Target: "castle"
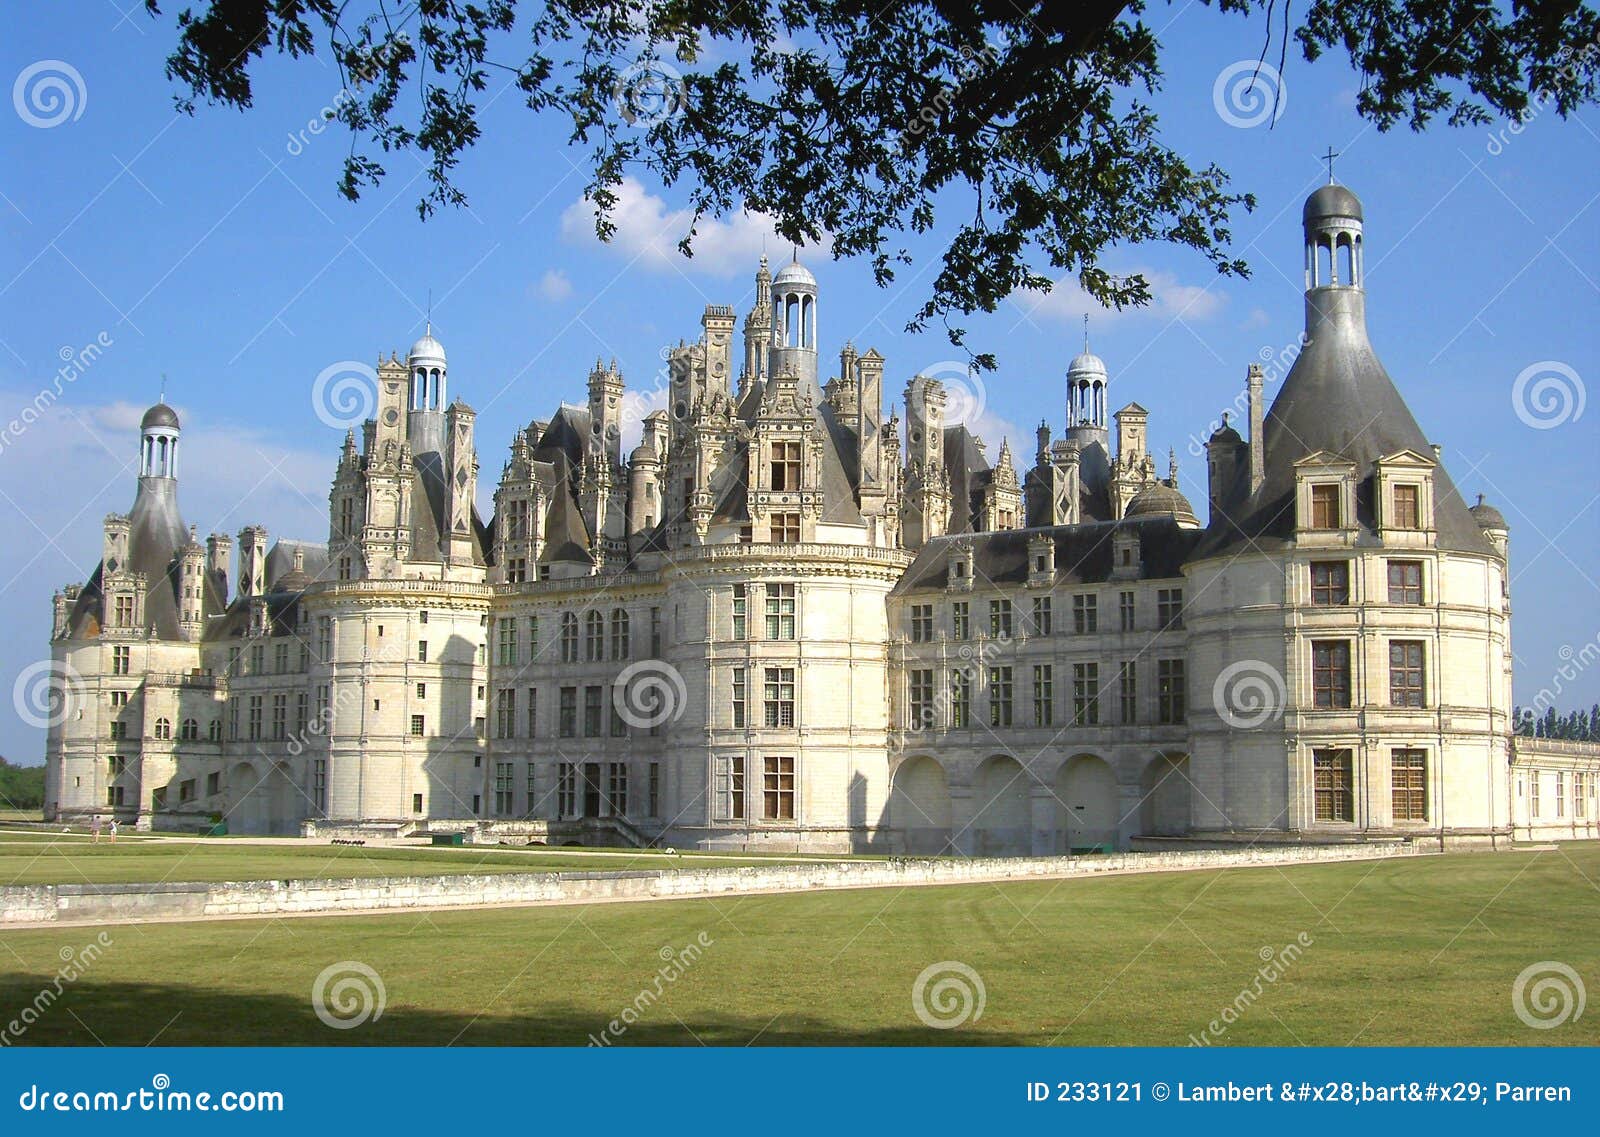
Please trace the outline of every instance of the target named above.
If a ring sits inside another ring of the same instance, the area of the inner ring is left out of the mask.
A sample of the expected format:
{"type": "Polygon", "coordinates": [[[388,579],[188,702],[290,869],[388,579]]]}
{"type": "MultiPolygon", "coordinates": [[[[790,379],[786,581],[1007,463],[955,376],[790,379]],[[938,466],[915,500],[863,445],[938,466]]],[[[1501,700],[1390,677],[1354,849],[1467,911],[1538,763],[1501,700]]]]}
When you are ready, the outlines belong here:
{"type": "Polygon", "coordinates": [[[163,402],[143,417],[138,491],[130,513],[106,518],[100,566],[54,598],[52,657],[59,696],[47,739],[47,816],[113,815],[143,827],[318,835],[472,830],[475,839],[907,853],[1020,854],[1224,841],[1411,839],[1498,845],[1529,836],[1596,836],[1596,755],[1512,740],[1507,524],[1492,506],[1465,504],[1367,340],[1362,207],[1350,189],[1329,183],[1305,202],[1305,343],[1269,409],[1259,366],[1245,377],[1245,436],[1225,422],[1208,437],[1204,524],[1170,471],[1161,478],[1137,403],[1109,415],[1110,373],[1087,349],[1066,368],[1067,415],[1059,438],[1043,423],[1026,472],[1005,441],[992,462],[935,377],[909,379],[904,420],[884,414],[885,358],[844,344],[834,377],[820,379],[818,282],[797,259],[772,275],[763,257],[752,310],[707,306],[698,342],[669,351],[666,407],[644,416],[640,445],[621,453],[630,399],[615,360],[590,372],[586,399],[516,431],[486,520],[479,515],[475,412],[449,392],[447,352],[431,333],[376,367],[374,416],[346,436],[332,480],[327,541],[271,541],[259,526],[199,541],[177,507],[181,423],[163,402]]]}

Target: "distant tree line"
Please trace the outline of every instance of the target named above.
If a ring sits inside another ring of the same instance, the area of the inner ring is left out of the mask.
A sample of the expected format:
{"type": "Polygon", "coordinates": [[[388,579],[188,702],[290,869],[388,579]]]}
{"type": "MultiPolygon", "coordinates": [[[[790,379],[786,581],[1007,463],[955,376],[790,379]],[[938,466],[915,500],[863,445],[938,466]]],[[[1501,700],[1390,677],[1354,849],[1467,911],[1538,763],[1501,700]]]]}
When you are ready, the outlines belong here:
{"type": "Polygon", "coordinates": [[[31,810],[41,809],[44,801],[44,766],[16,766],[0,756],[0,809],[31,810]]]}
{"type": "Polygon", "coordinates": [[[1600,742],[1600,703],[1595,703],[1588,712],[1580,710],[1559,716],[1554,708],[1547,708],[1543,716],[1537,716],[1533,710],[1519,707],[1514,710],[1515,734],[1525,737],[1578,741],[1600,742]]]}

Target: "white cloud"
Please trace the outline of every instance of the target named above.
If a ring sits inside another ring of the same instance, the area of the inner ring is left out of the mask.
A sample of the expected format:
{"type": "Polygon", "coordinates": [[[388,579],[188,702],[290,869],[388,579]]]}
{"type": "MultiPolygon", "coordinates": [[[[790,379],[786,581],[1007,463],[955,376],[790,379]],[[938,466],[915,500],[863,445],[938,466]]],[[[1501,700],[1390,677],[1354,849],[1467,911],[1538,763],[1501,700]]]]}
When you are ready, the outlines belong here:
{"type": "MultiPolygon", "coordinates": [[[[692,210],[671,208],[663,197],[648,192],[639,180],[629,177],[618,188],[612,218],[618,228],[605,248],[637,265],[657,271],[680,271],[724,278],[751,271],[764,251],[774,260],[789,247],[776,233],[770,218],[757,213],[743,212],[726,219],[701,218],[692,243],[693,256],[685,259],[676,245],[688,233],[693,222],[692,210]]],[[[594,206],[587,199],[579,199],[567,207],[560,220],[564,240],[577,245],[596,245],[594,206]]],[[[813,261],[827,258],[826,249],[810,251],[813,261]]]]}
{"type": "Polygon", "coordinates": [[[1105,307],[1082,288],[1075,275],[1069,275],[1056,282],[1051,291],[1022,290],[1012,296],[1013,301],[1027,318],[1036,320],[1042,318],[1080,323],[1084,314],[1089,312],[1092,324],[1104,324],[1135,316],[1155,316],[1167,321],[1199,322],[1215,317],[1226,305],[1226,296],[1215,289],[1182,282],[1170,271],[1135,267],[1125,275],[1141,274],[1147,282],[1151,295],[1150,303],[1140,308],[1127,307],[1119,311],[1105,307]]]}
{"type": "Polygon", "coordinates": [[[560,269],[548,269],[537,282],[536,288],[538,295],[546,301],[559,302],[568,298],[573,293],[573,286],[569,278],[560,269]]]}

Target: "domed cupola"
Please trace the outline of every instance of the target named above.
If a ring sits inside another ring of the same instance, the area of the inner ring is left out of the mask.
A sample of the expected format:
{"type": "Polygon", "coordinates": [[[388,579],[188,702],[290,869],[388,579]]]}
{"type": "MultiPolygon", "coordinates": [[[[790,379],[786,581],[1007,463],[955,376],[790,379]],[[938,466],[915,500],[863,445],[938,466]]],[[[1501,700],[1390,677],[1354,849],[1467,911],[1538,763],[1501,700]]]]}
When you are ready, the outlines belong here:
{"type": "Polygon", "coordinates": [[[141,420],[141,453],[140,478],[177,478],[177,446],[181,435],[180,420],[173,408],[165,403],[164,398],[145,412],[141,420]]]}
{"type": "Polygon", "coordinates": [[[408,354],[411,388],[411,410],[416,411],[442,411],[447,405],[447,363],[445,350],[440,342],[432,336],[430,320],[423,336],[413,344],[408,354]]]}
{"type": "Polygon", "coordinates": [[[1089,351],[1088,332],[1088,316],[1084,316],[1084,350],[1073,358],[1067,370],[1067,429],[1086,426],[1104,429],[1108,421],[1107,407],[1108,371],[1103,360],[1089,351]]]}
{"type": "Polygon", "coordinates": [[[770,373],[775,376],[789,374],[799,379],[803,389],[811,388],[814,402],[821,404],[820,391],[815,390],[818,379],[817,348],[817,308],[818,290],[816,278],[798,259],[797,250],[793,259],[772,278],[771,287],[772,316],[770,373]]]}
{"type": "Polygon", "coordinates": [[[1143,488],[1129,501],[1125,516],[1129,518],[1148,516],[1170,515],[1181,528],[1198,528],[1199,522],[1187,498],[1174,486],[1158,481],[1143,488]]]}

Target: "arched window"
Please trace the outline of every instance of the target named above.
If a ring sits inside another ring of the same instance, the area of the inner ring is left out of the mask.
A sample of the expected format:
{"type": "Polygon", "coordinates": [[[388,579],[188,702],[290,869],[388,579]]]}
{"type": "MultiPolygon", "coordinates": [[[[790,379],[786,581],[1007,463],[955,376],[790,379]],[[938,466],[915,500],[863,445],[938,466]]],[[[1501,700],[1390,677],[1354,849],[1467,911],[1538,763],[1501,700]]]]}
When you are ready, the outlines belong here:
{"type": "Polygon", "coordinates": [[[172,736],[172,726],[170,720],[165,718],[158,718],[155,723],[154,728],[154,738],[158,740],[170,740],[172,736]]]}
{"type": "Polygon", "coordinates": [[[604,659],[604,619],[599,611],[590,611],[585,616],[585,658],[589,661],[596,661],[604,659]]]}
{"type": "Polygon", "coordinates": [[[1336,240],[1336,273],[1335,282],[1340,284],[1351,285],[1355,283],[1353,260],[1353,248],[1350,236],[1342,233],[1336,240]]]}
{"type": "Polygon", "coordinates": [[[187,718],[183,720],[181,728],[181,739],[188,741],[198,740],[199,736],[198,721],[192,718],[187,718]]]}
{"type": "Polygon", "coordinates": [[[562,663],[578,662],[578,622],[577,617],[573,612],[563,613],[560,637],[562,663]]]}
{"type": "Polygon", "coordinates": [[[1327,239],[1318,239],[1316,247],[1316,264],[1314,282],[1315,286],[1323,286],[1333,282],[1333,272],[1332,249],[1327,239]]]}
{"type": "Polygon", "coordinates": [[[613,659],[620,660],[627,659],[630,654],[630,619],[628,611],[618,607],[611,613],[611,655],[613,659]]]}

